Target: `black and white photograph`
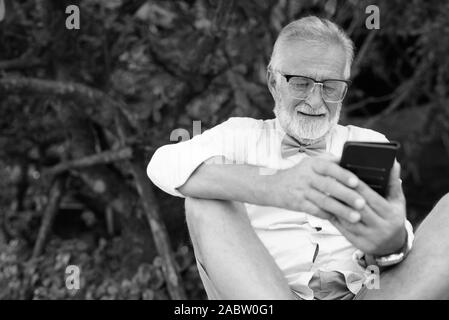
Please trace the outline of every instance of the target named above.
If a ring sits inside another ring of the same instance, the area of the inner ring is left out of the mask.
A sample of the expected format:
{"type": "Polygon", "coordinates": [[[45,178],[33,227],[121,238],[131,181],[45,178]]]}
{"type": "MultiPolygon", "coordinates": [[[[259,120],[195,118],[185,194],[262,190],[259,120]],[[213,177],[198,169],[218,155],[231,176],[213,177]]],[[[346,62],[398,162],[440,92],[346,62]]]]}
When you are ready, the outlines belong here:
{"type": "Polygon", "coordinates": [[[313,0],[0,0],[0,300],[177,300],[166,309],[172,319],[183,319],[274,315],[279,308],[273,300],[291,300],[288,307],[294,309],[305,303],[297,300],[449,300],[449,1],[313,0]],[[227,304],[207,304],[205,300],[224,300],[227,304]]]}

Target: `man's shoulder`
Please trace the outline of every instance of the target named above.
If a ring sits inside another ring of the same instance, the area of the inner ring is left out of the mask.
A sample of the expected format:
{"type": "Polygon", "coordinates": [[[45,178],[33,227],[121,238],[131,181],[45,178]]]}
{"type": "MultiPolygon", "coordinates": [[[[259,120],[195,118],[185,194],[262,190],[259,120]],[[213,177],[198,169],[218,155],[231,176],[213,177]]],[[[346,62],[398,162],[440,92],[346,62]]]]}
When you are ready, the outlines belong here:
{"type": "Polygon", "coordinates": [[[387,142],[388,140],[385,135],[379,132],[372,129],[365,128],[353,125],[337,125],[337,134],[342,138],[347,141],[358,141],[381,142],[387,142]]]}
{"type": "Polygon", "coordinates": [[[258,119],[247,117],[231,117],[217,126],[224,129],[241,130],[253,130],[272,129],[276,129],[276,124],[275,119],[270,119],[266,120],[258,119]]]}

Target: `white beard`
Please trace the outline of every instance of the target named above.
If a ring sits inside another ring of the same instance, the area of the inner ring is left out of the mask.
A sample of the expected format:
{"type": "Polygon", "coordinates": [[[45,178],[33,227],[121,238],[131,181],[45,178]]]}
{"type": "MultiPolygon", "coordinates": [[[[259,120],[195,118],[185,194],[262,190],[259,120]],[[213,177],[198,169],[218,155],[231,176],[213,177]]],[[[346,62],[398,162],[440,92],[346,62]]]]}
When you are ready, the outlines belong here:
{"type": "Polygon", "coordinates": [[[341,102],[338,106],[334,117],[330,119],[328,111],[325,117],[313,119],[314,118],[309,118],[298,113],[297,110],[306,111],[310,113],[321,113],[319,112],[309,112],[312,110],[306,106],[291,108],[282,107],[276,102],[274,112],[285,132],[303,144],[308,145],[313,143],[318,140],[325,138],[331,131],[338,122],[341,110],[341,102]]]}

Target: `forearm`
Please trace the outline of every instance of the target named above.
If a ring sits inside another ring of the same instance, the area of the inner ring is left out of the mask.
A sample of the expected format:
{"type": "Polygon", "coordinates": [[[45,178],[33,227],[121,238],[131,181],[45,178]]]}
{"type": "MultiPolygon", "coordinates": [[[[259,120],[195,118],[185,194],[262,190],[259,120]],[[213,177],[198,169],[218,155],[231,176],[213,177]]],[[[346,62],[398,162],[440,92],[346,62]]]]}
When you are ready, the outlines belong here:
{"type": "Polygon", "coordinates": [[[178,189],[184,196],[207,199],[215,199],[236,201],[261,205],[271,205],[268,176],[260,173],[261,168],[256,166],[246,165],[203,163],[195,171],[185,183],[178,189]]]}

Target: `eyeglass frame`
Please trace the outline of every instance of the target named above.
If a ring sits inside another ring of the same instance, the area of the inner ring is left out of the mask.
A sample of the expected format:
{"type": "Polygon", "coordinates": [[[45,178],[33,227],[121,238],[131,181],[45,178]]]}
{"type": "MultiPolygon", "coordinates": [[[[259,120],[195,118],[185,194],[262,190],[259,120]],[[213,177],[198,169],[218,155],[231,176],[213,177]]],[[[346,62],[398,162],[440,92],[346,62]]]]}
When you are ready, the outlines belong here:
{"type": "Polygon", "coordinates": [[[310,77],[299,75],[295,75],[285,74],[281,72],[278,70],[273,70],[271,71],[277,72],[285,78],[288,85],[290,79],[294,77],[300,77],[311,80],[315,83],[314,84],[311,90],[306,97],[302,98],[295,97],[293,98],[300,99],[304,99],[308,98],[310,94],[314,91],[316,84],[321,85],[321,96],[322,98],[325,102],[336,103],[342,102],[346,96],[347,93],[352,82],[351,80],[335,79],[325,79],[321,81],[317,81],[316,79],[310,77]],[[341,99],[336,101],[330,101],[325,99],[323,95],[323,85],[325,81],[338,81],[346,83],[346,89],[341,99]]]}

